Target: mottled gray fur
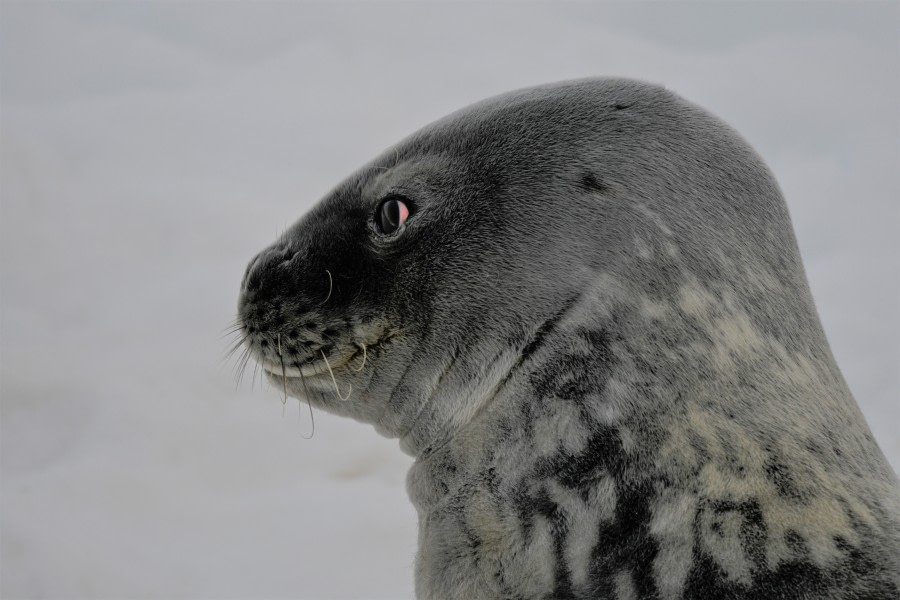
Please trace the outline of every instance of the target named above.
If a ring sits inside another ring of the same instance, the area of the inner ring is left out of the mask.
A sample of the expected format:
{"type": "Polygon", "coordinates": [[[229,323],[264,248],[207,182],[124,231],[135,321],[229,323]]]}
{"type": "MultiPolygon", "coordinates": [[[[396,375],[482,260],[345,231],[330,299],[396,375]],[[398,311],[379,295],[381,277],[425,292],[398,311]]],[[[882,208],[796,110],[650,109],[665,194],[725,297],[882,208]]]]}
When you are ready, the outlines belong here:
{"type": "Polygon", "coordinates": [[[420,516],[416,587],[418,598],[897,598],[900,593],[900,494],[896,480],[835,364],[811,298],[784,200],[771,174],[753,150],[723,122],[661,87],[620,79],[597,79],[542,86],[503,95],[457,112],[409,137],[344,182],[251,263],[243,283],[239,309],[249,349],[279,387],[326,410],[369,422],[416,458],[408,478],[408,492],[420,516]],[[372,217],[386,197],[401,197],[413,214],[397,234],[383,235],[372,217]]]}

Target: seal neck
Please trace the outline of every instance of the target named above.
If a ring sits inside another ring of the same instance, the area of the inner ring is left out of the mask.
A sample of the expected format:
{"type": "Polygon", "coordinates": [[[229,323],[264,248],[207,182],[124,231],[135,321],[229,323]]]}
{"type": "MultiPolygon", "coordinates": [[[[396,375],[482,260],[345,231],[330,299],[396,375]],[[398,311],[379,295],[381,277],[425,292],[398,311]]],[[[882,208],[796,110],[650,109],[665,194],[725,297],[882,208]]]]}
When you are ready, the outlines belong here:
{"type": "Polygon", "coordinates": [[[420,460],[425,459],[459,435],[461,431],[478,421],[485,412],[500,399],[508,395],[510,385],[522,369],[522,359],[514,348],[498,354],[479,375],[475,375],[468,366],[452,364],[439,379],[439,383],[424,402],[399,440],[401,449],[406,453],[420,460]],[[471,376],[469,385],[461,387],[457,381],[467,373],[471,376]]]}
{"type": "Polygon", "coordinates": [[[493,341],[464,354],[457,352],[437,380],[436,384],[400,437],[400,446],[403,451],[418,459],[425,459],[477,422],[496,404],[504,402],[511,395],[529,394],[522,386],[527,385],[527,375],[534,367],[534,358],[550,351],[546,348],[557,329],[579,302],[580,295],[572,298],[559,310],[526,336],[523,343],[497,348],[493,341]]]}

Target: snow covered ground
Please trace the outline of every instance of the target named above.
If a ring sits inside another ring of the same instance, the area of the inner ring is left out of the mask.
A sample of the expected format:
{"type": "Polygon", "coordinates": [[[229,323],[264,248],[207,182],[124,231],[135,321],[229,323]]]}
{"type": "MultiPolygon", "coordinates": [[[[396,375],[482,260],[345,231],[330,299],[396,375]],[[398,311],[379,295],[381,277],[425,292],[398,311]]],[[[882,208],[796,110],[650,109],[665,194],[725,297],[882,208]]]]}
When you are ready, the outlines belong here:
{"type": "Polygon", "coordinates": [[[310,417],[292,400],[284,409],[276,390],[234,386],[220,334],[234,314],[238,284],[248,260],[347,174],[405,134],[467,103],[520,86],[592,75],[624,75],[660,82],[720,115],[748,138],[775,171],[788,200],[818,306],[838,361],[894,468],[900,470],[900,249],[898,245],[900,60],[897,4],[639,4],[185,3],[62,3],[5,1],[0,8],[0,307],[2,423],[2,521],[0,595],[4,598],[410,598],[416,522],[402,483],[409,463],[392,440],[380,439],[371,428],[318,413],[316,437],[306,442],[310,417]]]}

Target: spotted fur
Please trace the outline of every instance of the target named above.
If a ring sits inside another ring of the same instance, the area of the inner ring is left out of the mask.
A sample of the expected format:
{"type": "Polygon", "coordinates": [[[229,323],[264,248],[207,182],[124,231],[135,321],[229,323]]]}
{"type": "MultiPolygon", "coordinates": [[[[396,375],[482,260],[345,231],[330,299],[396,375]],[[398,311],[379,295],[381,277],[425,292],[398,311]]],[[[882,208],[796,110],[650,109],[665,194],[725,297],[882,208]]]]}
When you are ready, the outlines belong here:
{"type": "Polygon", "coordinates": [[[708,113],[660,87],[627,80],[596,79],[531,88],[482,102],[424,128],[350,177],[251,263],[242,285],[240,311],[248,346],[276,384],[326,410],[374,424],[416,459],[408,477],[408,492],[419,514],[419,549],[415,570],[417,596],[422,599],[477,598],[809,598],[900,598],[900,490],[835,363],[812,302],[784,200],[766,166],[739,136],[708,113]],[[395,195],[408,200],[412,215],[395,236],[382,235],[372,221],[382,200],[395,195]],[[320,357],[327,356],[337,384],[351,396],[342,401],[320,357]]]}

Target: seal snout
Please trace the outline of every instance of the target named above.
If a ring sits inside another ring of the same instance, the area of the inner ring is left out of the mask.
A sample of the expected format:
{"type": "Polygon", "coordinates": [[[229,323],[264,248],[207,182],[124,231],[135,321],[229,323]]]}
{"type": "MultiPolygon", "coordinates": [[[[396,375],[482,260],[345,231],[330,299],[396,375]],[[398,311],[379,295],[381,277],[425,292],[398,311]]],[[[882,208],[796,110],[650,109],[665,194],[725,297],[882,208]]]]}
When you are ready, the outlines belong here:
{"type": "Polygon", "coordinates": [[[283,344],[288,340],[299,336],[297,317],[311,312],[316,302],[312,299],[320,292],[309,288],[322,285],[311,286],[303,275],[298,253],[284,246],[276,245],[263,251],[249,263],[241,288],[238,314],[252,341],[257,336],[259,345],[264,348],[274,342],[280,335],[283,344]]]}
{"type": "Polygon", "coordinates": [[[324,269],[317,268],[308,252],[277,244],[262,251],[249,264],[242,283],[239,305],[240,313],[243,317],[246,309],[265,305],[271,307],[282,309],[289,304],[291,314],[313,313],[323,300],[329,297],[332,285],[331,274],[324,269]]]}
{"type": "Polygon", "coordinates": [[[250,354],[262,367],[265,372],[289,378],[304,376],[311,377],[326,371],[325,360],[330,361],[335,368],[343,365],[358,354],[358,349],[351,337],[351,321],[345,316],[333,314],[338,294],[333,294],[335,284],[331,271],[320,267],[309,251],[298,250],[280,242],[260,252],[249,264],[241,286],[238,308],[238,316],[244,336],[244,342],[250,354]]]}
{"type": "Polygon", "coordinates": [[[298,258],[298,252],[282,245],[274,245],[259,253],[248,265],[241,287],[242,299],[249,294],[255,297],[267,298],[277,294],[281,291],[287,292],[291,281],[298,278],[289,272],[297,270],[292,268],[298,258]]]}

